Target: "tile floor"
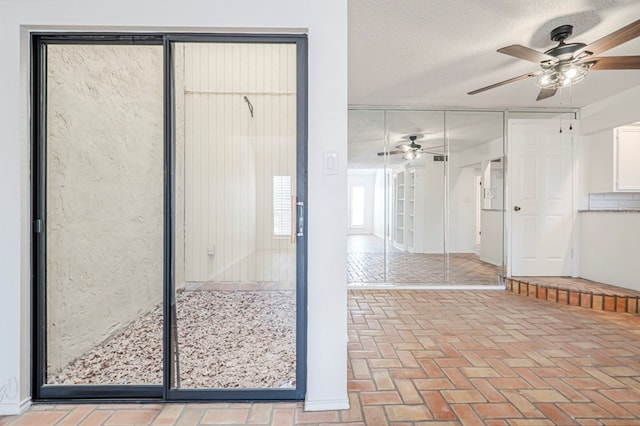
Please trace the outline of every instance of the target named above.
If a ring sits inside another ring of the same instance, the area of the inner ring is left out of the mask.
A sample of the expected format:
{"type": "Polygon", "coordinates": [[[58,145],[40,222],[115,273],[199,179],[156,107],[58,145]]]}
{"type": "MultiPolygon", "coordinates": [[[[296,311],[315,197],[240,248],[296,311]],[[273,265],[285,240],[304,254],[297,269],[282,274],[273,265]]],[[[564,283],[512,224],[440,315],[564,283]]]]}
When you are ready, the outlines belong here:
{"type": "Polygon", "coordinates": [[[391,283],[395,285],[415,284],[427,286],[432,285],[497,285],[500,269],[494,265],[481,261],[477,255],[470,253],[459,253],[446,256],[439,254],[398,253],[387,253],[386,258],[387,265],[385,269],[385,255],[378,253],[348,253],[348,282],[351,287],[366,284],[391,283]],[[448,267],[444,263],[448,261],[448,267]]]}
{"type": "Polygon", "coordinates": [[[640,316],[613,312],[595,311],[519,296],[505,291],[353,290],[349,292],[349,348],[348,385],[351,408],[344,411],[304,412],[300,403],[268,404],[46,405],[35,405],[20,417],[0,417],[0,425],[146,425],[289,424],[442,425],[640,425],[640,316]]]}
{"type": "Polygon", "coordinates": [[[354,288],[363,285],[391,283],[398,285],[414,284],[427,286],[432,284],[441,285],[445,284],[454,285],[460,284],[469,285],[498,285],[498,274],[502,271],[498,267],[482,261],[474,253],[456,253],[445,256],[441,254],[428,254],[404,252],[395,248],[388,243],[386,255],[384,239],[371,235],[349,235],[348,240],[348,252],[347,256],[349,285],[354,288]]]}

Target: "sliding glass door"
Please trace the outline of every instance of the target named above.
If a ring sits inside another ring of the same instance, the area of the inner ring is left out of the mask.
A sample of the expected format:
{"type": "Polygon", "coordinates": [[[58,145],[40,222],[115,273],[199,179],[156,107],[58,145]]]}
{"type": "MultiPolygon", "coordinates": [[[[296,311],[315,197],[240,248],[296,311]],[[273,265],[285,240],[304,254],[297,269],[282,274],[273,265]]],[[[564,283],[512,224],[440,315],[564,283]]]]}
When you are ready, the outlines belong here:
{"type": "Polygon", "coordinates": [[[162,351],[163,251],[164,196],[163,185],[163,49],[161,44],[87,43],[77,41],[61,44],[38,44],[41,81],[38,130],[40,137],[37,147],[38,175],[36,233],[37,238],[39,323],[43,334],[38,346],[38,377],[42,385],[40,394],[45,397],[83,392],[88,396],[108,395],[110,388],[121,388],[121,395],[161,396],[163,377],[162,351]]]}
{"type": "Polygon", "coordinates": [[[290,43],[214,42],[172,42],[176,178],[175,199],[176,218],[174,236],[177,249],[171,298],[171,351],[172,357],[171,394],[206,398],[212,392],[233,392],[242,398],[248,389],[265,398],[274,398],[299,390],[299,355],[296,342],[297,331],[296,302],[299,298],[297,282],[301,272],[297,264],[298,255],[303,255],[304,195],[299,177],[304,175],[298,168],[298,124],[297,45],[290,43]]]}
{"type": "Polygon", "coordinates": [[[302,399],[305,390],[306,222],[306,38],[294,36],[235,36],[43,34],[34,36],[34,189],[35,351],[36,399],[302,399]]]}

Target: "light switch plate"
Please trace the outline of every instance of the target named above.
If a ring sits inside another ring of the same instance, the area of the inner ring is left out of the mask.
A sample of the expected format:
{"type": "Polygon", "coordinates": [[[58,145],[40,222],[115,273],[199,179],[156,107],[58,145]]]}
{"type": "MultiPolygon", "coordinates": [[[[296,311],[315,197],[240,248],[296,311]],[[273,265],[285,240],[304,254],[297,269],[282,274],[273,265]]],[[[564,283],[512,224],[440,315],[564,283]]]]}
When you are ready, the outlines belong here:
{"type": "Polygon", "coordinates": [[[337,152],[329,151],[325,151],[327,152],[323,152],[323,175],[333,175],[338,174],[338,156],[337,152]]]}

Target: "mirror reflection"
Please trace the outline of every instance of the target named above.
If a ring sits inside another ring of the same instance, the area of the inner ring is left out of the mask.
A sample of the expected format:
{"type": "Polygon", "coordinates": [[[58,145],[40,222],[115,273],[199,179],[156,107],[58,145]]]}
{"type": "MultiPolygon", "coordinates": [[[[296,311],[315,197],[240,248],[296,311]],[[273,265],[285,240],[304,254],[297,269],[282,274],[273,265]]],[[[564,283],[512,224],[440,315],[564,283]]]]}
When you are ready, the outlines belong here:
{"type": "Polygon", "coordinates": [[[350,286],[382,285],[497,285],[503,269],[504,171],[503,112],[351,109],[349,113],[349,135],[348,188],[349,202],[348,270],[350,286]]]}

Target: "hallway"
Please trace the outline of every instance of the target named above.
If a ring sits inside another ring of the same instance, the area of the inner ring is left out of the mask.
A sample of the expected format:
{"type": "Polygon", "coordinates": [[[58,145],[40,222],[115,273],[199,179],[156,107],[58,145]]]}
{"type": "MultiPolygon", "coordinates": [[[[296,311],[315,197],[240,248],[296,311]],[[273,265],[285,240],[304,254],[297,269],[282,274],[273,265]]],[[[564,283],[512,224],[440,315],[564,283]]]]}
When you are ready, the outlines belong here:
{"type": "Polygon", "coordinates": [[[35,405],[20,417],[0,418],[0,425],[116,425],[149,424],[206,425],[221,424],[366,424],[511,425],[640,424],[640,316],[592,310],[519,296],[506,291],[388,291],[350,290],[349,295],[349,396],[351,408],[345,411],[303,412],[301,403],[225,404],[74,405],[35,405]]]}

